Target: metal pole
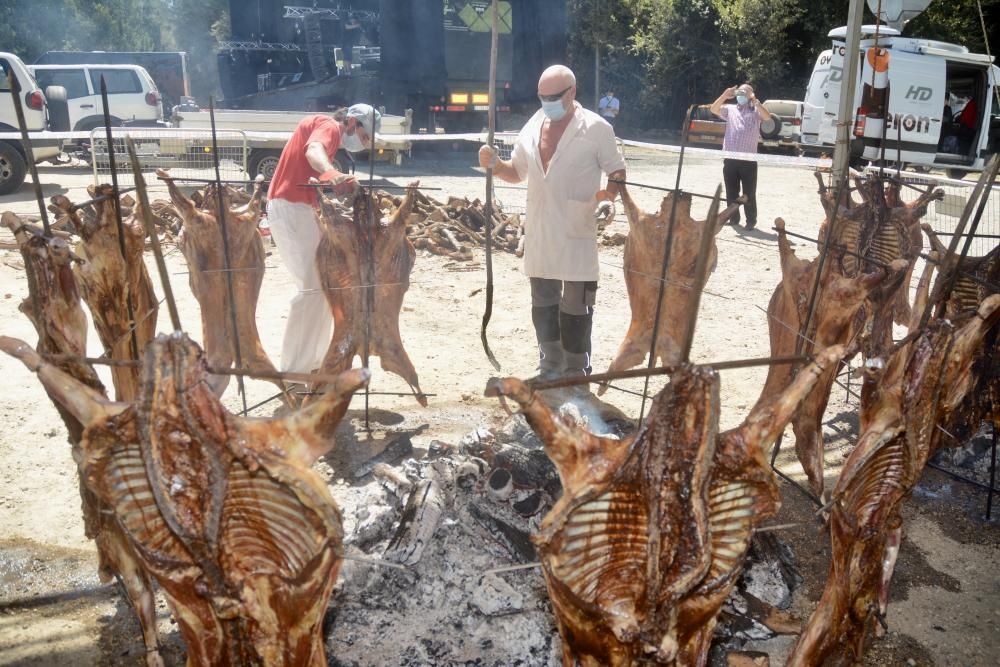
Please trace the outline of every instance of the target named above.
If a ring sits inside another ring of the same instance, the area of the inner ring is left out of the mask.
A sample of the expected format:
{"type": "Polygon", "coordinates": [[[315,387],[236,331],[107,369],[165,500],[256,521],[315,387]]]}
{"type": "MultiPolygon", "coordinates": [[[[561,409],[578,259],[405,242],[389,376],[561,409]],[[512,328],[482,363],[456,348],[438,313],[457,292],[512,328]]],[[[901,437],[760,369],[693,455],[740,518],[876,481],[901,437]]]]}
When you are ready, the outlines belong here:
{"type": "MultiPolygon", "coordinates": [[[[214,108],[214,99],[210,96],[210,116],[214,167],[216,180],[218,220],[222,238],[225,275],[228,297],[230,304],[229,313],[233,334],[234,355],[237,369],[243,371],[243,363],[238,328],[235,298],[235,292],[232,279],[230,247],[226,222],[226,209],[223,198],[223,185],[221,179],[214,108]]],[[[243,375],[238,373],[237,380],[239,392],[242,398],[243,416],[247,415],[247,401],[243,375]]]]}
{"type": "Polygon", "coordinates": [[[994,421],[992,432],[991,459],[989,488],[987,501],[986,516],[988,522],[991,518],[993,493],[995,488],[995,481],[996,463],[998,439],[998,434],[997,423],[994,421]]]}
{"type": "MultiPolygon", "coordinates": [[[[647,369],[653,369],[656,359],[656,345],[662,310],[662,301],[665,288],[676,216],[677,199],[681,196],[680,183],[691,118],[695,105],[689,107],[685,118],[680,147],[679,159],[676,174],[674,192],[664,245],[664,249],[656,307],[647,369]]],[[[639,418],[639,424],[643,421],[646,400],[649,384],[649,375],[646,375],[644,386],[639,418]]]]}
{"type": "Polygon", "coordinates": [[[28,136],[27,127],[20,96],[22,90],[18,80],[14,75],[12,68],[8,72],[8,82],[22,138],[22,145],[26,155],[26,159],[33,180],[37,203],[40,213],[44,231],[46,236],[50,236],[49,222],[35,162],[31,142],[28,136]]]}
{"type": "MultiPolygon", "coordinates": [[[[492,253],[492,230],[494,173],[492,168],[488,166],[486,174],[486,196],[484,209],[485,219],[484,227],[485,237],[485,261],[487,278],[486,285],[486,302],[481,327],[481,340],[486,356],[494,368],[499,372],[500,366],[488,343],[487,328],[492,315],[494,288],[492,253]]],[[[487,144],[493,148],[496,119],[496,71],[498,47],[498,33],[497,0],[493,0],[491,7],[491,54],[488,91],[489,99],[487,144]]]]}
{"type": "Polygon", "coordinates": [[[713,229],[717,219],[720,203],[722,186],[718,184],[715,196],[702,230],[699,252],[696,262],[693,285],[690,294],[689,304],[688,323],[685,332],[685,339],[682,345],[681,354],[681,360],[685,363],[689,361],[695,330],[701,295],[707,281],[708,257],[714,237],[713,229]]]}
{"type": "MultiPolygon", "coordinates": [[[[363,347],[363,366],[368,369],[370,361],[371,321],[374,308],[375,280],[374,251],[373,253],[375,219],[374,218],[375,204],[373,184],[374,180],[375,112],[373,107],[371,118],[371,146],[369,150],[369,170],[368,199],[367,244],[365,278],[366,283],[365,298],[365,335],[363,347]]],[[[365,383],[365,429],[370,431],[369,422],[369,399],[371,394],[369,383],[365,383]]]]}
{"type": "Polygon", "coordinates": [[[152,218],[144,180],[136,153],[134,143],[129,136],[125,141],[136,186],[138,203],[145,229],[151,243],[172,324],[175,332],[182,331],[179,316],[163,254],[152,218]]]}
{"type": "Polygon", "coordinates": [[[843,75],[841,85],[837,125],[836,145],[834,150],[833,167],[834,184],[839,185],[841,180],[847,180],[850,151],[851,126],[854,113],[855,92],[858,73],[860,32],[863,14],[863,0],[850,0],[845,49],[843,75]]]}
{"type": "Polygon", "coordinates": [[[128,260],[125,242],[125,233],[122,219],[120,198],[111,125],[106,83],[104,76],[101,75],[100,87],[106,138],[108,149],[109,166],[113,190],[112,200],[117,230],[119,248],[126,274],[125,299],[130,331],[130,346],[133,359],[139,359],[139,354],[137,336],[135,328],[135,318],[132,300],[131,287],[127,280],[128,260]]]}
{"type": "MultiPolygon", "coordinates": [[[[635,369],[582,376],[574,376],[542,381],[530,381],[526,382],[532,389],[538,391],[590,383],[599,384],[616,380],[670,374],[678,369],[680,365],[670,365],[646,369],[635,369]]],[[[738,369],[760,366],[795,364],[810,361],[811,357],[803,356],[791,356],[789,357],[775,357],[740,359],[727,361],[709,362],[696,364],[701,367],[709,367],[718,371],[738,369]]],[[[496,395],[495,378],[488,384],[485,395],[490,396],[496,395]]]]}

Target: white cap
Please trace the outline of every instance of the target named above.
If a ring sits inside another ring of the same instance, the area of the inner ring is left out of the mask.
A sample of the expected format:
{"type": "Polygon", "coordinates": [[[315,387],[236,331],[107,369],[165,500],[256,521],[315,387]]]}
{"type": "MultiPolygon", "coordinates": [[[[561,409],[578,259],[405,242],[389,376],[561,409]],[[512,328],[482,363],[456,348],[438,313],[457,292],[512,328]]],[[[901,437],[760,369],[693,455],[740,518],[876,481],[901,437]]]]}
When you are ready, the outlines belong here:
{"type": "Polygon", "coordinates": [[[381,122],[381,114],[370,105],[363,103],[358,103],[349,107],[347,111],[347,117],[354,117],[364,128],[368,134],[372,136],[379,131],[381,122]],[[372,121],[374,113],[374,129],[372,126],[372,121]]]}

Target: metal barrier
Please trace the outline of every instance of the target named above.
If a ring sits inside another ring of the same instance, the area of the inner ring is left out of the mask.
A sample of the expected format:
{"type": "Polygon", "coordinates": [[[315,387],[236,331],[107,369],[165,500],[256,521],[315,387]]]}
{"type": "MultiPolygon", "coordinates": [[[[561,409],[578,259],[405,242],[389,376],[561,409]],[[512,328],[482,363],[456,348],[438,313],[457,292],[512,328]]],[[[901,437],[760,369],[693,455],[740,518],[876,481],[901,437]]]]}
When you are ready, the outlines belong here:
{"type": "MultiPolygon", "coordinates": [[[[946,245],[949,243],[969,197],[976,183],[972,181],[950,179],[929,174],[904,171],[899,174],[900,179],[906,183],[925,190],[931,184],[944,190],[944,199],[932,202],[927,214],[921,221],[930,225],[946,245]]],[[[1000,241],[1000,189],[995,186],[990,191],[989,197],[977,230],[969,250],[969,256],[982,256],[988,254],[1000,241]]],[[[916,191],[906,187],[901,194],[904,201],[912,201],[916,195],[916,191]]],[[[864,174],[875,174],[879,171],[877,167],[867,167],[864,174]]],[[[885,173],[895,177],[897,172],[886,169],[885,173]]]]}
{"type": "MultiPolygon", "coordinates": [[[[176,178],[215,179],[211,132],[204,130],[190,130],[171,128],[119,128],[112,128],[112,133],[119,184],[123,186],[135,185],[125,144],[125,137],[131,137],[135,143],[142,170],[152,175],[147,177],[147,182],[155,181],[155,170],[159,168],[168,169],[176,178]]],[[[220,173],[221,180],[238,181],[248,179],[245,169],[249,153],[247,135],[244,131],[226,129],[217,131],[220,173]]],[[[105,128],[96,128],[90,132],[91,154],[95,183],[110,182],[110,169],[105,128]]]]}

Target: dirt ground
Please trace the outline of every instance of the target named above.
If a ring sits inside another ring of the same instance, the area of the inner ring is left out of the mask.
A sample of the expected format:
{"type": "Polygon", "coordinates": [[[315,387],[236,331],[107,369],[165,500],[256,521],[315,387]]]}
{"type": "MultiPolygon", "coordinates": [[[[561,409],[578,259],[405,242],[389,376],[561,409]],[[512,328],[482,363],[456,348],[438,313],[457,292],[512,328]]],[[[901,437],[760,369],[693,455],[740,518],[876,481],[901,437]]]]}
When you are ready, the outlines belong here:
{"type": "MultiPolygon", "coordinates": [[[[101,586],[96,576],[96,550],[83,534],[76,475],[61,422],[32,373],[5,356],[0,365],[9,398],[0,404],[0,665],[141,665],[143,646],[130,610],[112,586],[101,586]]],[[[905,513],[905,536],[892,587],[887,636],[875,642],[865,660],[868,665],[993,665],[1000,650],[1000,523],[984,521],[985,493],[930,469],[917,487],[905,513]]],[[[364,431],[364,398],[355,398],[331,460],[348,464],[369,458],[397,434],[409,433],[419,456],[433,441],[454,442],[480,425],[495,426],[506,417],[495,400],[482,397],[487,378],[497,374],[485,358],[478,334],[484,305],[482,253],[474,266],[419,253],[401,316],[401,336],[431,403],[422,409],[412,397],[375,395],[370,397],[370,434],[364,431]]],[[[697,363],[768,355],[766,305],[780,274],[772,218],[783,216],[790,230],[814,237],[823,216],[810,170],[762,166],[759,179],[760,229],[726,228],[718,236],[719,260],[702,299],[692,356],[697,363]]],[[[501,253],[494,257],[496,292],[488,339],[505,375],[533,376],[536,360],[527,283],[516,256],[501,253]]],[[[813,518],[814,506],[796,489],[783,481],[784,508],[772,522],[803,524],[780,534],[793,548],[803,582],[796,590],[791,609],[804,621],[819,598],[828,568],[829,538],[813,518]]],[[[420,154],[400,167],[376,166],[377,175],[400,185],[418,178],[423,186],[443,189],[428,195],[483,197],[484,181],[469,150],[420,154]]],[[[594,332],[594,369],[606,370],[623,336],[629,318],[620,247],[603,247],[594,332]]],[[[292,285],[273,247],[257,312],[263,345],[277,362],[292,285]]],[[[0,333],[34,342],[33,327],[16,309],[28,289],[17,251],[0,251],[0,333]]],[[[857,436],[857,403],[836,387],[825,419],[829,486],[857,436]]],[[[722,429],[736,425],[756,401],[767,369],[753,368],[722,372],[722,429]]],[[[628,150],[628,180],[668,187],[674,184],[677,162],[674,155],[628,150]]],[[[167,256],[183,326],[196,340],[201,338],[199,310],[187,286],[186,265],[178,251],[167,256]]],[[[92,173],[81,167],[42,167],[45,197],[61,192],[76,200],[83,199],[92,173]]],[[[686,159],[680,187],[710,195],[721,180],[721,165],[709,159],[686,159]]],[[[332,492],[347,516],[353,513],[357,481],[333,465],[332,492]]],[[[184,662],[175,627],[162,600],[158,608],[168,664],[184,662]]],[[[35,212],[33,192],[26,185],[14,196],[0,197],[0,211],[35,212]]],[[[639,397],[612,390],[602,398],[634,419],[639,414],[639,397]]],[[[371,391],[407,392],[404,381],[382,372],[375,360],[371,391]]],[[[331,664],[396,664],[360,658],[338,662],[338,640],[344,636],[335,619],[328,651],[331,664]]],[[[777,637],[759,649],[770,652],[772,663],[781,665],[794,637],[777,637]]],[[[251,406],[274,395],[273,385],[248,379],[247,402],[251,406]]],[[[786,441],[779,468],[796,481],[804,479],[786,441]]],[[[662,193],[633,187],[633,197],[647,210],[657,207],[662,193]]],[[[523,190],[501,189],[497,196],[511,209],[523,205],[523,190]]],[[[543,584],[535,569],[513,580],[536,589],[543,584]]],[[[444,657],[425,664],[479,664],[474,657],[444,657]]],[[[242,405],[233,382],[224,399],[234,412],[242,405]]],[[[251,413],[269,417],[279,409],[273,401],[251,413]]],[[[627,233],[622,215],[606,231],[627,233]]],[[[621,381],[623,388],[642,391],[642,380],[621,381]]],[[[799,243],[800,257],[815,255],[815,246],[799,243]]],[[[95,333],[90,333],[90,352],[102,353],[95,333]]],[[[695,199],[694,211],[707,212],[708,200],[695,199]]],[[[159,330],[168,329],[167,311],[161,308],[159,330]]],[[[158,293],[159,285],[151,258],[147,257],[158,293]]],[[[664,382],[655,378],[649,383],[655,392],[664,382]]],[[[108,369],[99,370],[110,387],[108,369]]]]}

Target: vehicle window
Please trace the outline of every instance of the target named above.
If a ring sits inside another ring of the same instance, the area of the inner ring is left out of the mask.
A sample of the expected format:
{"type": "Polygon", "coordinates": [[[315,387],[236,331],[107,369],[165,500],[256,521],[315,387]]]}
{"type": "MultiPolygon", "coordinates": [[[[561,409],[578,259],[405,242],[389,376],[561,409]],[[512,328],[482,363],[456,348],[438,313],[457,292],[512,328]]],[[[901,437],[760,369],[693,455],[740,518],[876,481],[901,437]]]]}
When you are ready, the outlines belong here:
{"type": "Polygon", "coordinates": [[[84,70],[64,69],[38,69],[35,74],[35,78],[39,86],[43,91],[50,85],[63,86],[66,90],[68,99],[77,99],[89,95],[84,70]]]}
{"type": "Polygon", "coordinates": [[[111,69],[97,69],[90,69],[91,82],[96,94],[100,89],[100,79],[103,74],[107,86],[108,94],[122,94],[141,93],[143,90],[139,79],[133,70],[111,69]]]}
{"type": "Polygon", "coordinates": [[[10,69],[10,65],[6,59],[0,59],[0,74],[2,74],[2,80],[0,80],[0,91],[9,91],[10,87],[8,81],[8,73],[10,69]]]}

